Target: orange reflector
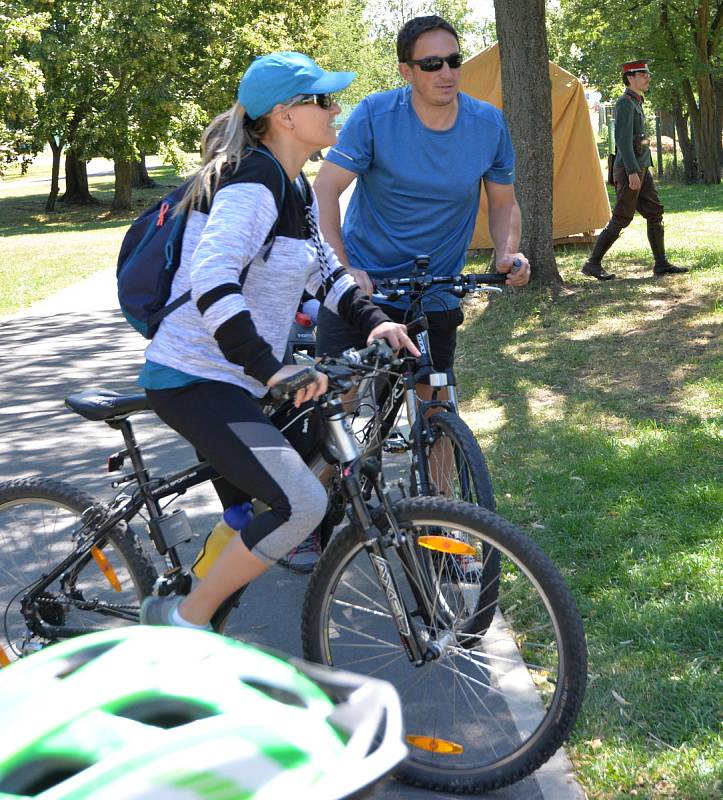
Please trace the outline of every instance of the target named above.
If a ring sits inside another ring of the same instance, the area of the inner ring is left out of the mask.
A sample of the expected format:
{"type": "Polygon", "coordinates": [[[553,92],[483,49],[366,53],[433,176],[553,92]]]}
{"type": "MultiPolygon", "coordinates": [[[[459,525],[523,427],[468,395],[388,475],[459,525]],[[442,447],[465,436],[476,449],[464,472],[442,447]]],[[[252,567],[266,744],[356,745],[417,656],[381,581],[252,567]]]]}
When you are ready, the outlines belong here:
{"type": "Polygon", "coordinates": [[[466,555],[477,556],[477,550],[472,546],[457,539],[443,536],[428,535],[418,536],[417,542],[422,546],[432,550],[459,555],[466,555]]]}
{"type": "Polygon", "coordinates": [[[465,748],[461,745],[450,741],[433,737],[414,735],[406,735],[406,742],[420,749],[445,755],[463,754],[465,748]]]}
{"type": "Polygon", "coordinates": [[[10,660],[6,654],[2,646],[0,644],[0,668],[2,668],[10,665],[10,660]]]}
{"type": "Polygon", "coordinates": [[[121,592],[121,586],[114,569],[100,549],[95,546],[91,548],[91,553],[96,563],[105,576],[112,588],[117,592],[121,592]]]}

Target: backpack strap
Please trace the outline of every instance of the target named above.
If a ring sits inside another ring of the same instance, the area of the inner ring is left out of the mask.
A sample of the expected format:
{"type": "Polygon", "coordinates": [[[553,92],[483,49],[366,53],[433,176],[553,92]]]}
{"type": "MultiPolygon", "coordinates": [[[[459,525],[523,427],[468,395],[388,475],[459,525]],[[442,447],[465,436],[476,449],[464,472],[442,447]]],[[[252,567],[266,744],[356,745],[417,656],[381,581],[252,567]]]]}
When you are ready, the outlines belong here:
{"type": "MultiPolygon", "coordinates": [[[[266,262],[270,256],[275,238],[275,232],[278,225],[285,200],[286,184],[286,174],[277,159],[267,150],[248,146],[247,150],[261,154],[268,158],[277,166],[281,179],[281,198],[278,215],[260,251],[263,261],[266,262]]],[[[191,291],[188,290],[158,312],[157,319],[159,324],[161,320],[191,299],[191,291]]],[[[253,261],[253,257],[244,267],[239,280],[239,287],[243,288],[250,266],[253,261]]],[[[311,196],[310,187],[305,177],[307,196],[311,196]]],[[[212,196],[211,205],[213,201],[212,196]]]]}

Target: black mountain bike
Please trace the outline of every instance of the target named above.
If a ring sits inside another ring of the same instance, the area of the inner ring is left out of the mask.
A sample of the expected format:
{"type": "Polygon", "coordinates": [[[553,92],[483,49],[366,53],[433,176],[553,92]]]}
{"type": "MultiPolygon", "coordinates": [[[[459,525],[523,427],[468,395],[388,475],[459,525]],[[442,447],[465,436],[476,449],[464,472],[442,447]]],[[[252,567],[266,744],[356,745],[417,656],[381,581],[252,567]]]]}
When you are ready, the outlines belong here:
{"type": "MultiPolygon", "coordinates": [[[[380,377],[396,366],[388,346],[379,343],[317,367],[329,376],[329,390],[308,413],[318,414],[323,431],[318,451],[308,461],[317,474],[333,471],[344,499],[346,526],[329,542],[310,580],[302,612],[302,639],[305,658],[390,680],[401,695],[410,754],[397,776],[416,785],[447,791],[480,792],[522,779],[555,753],[573,726],[582,701],[586,678],[586,644],[582,624],[572,596],[554,565],[524,533],[485,508],[439,497],[418,497],[392,502],[378,459],[363,454],[341,397],[362,379],[380,377]],[[474,618],[489,615],[490,609],[479,602],[489,588],[457,579],[450,563],[463,556],[483,561],[493,552],[501,554],[490,623],[480,630],[474,618]],[[364,499],[362,478],[372,484],[372,499],[364,499]]],[[[190,570],[182,564],[178,548],[192,533],[184,510],[169,510],[169,503],[189,488],[217,477],[210,465],[200,462],[166,477],[150,476],[131,428],[131,415],[149,409],[144,395],[123,396],[97,389],[67,398],[68,407],[85,418],[104,422],[122,433],[126,448],[108,461],[114,471],[129,457],[133,470],[113,482],[122,491],[107,505],[65,482],[28,478],[0,484],[0,546],[3,555],[0,612],[11,655],[19,656],[57,640],[103,628],[137,622],[140,599],[151,592],[185,594],[191,586],[190,570]],[[149,542],[166,563],[159,576],[148,549],[149,542]]],[[[219,631],[242,597],[240,590],[220,608],[212,623],[219,631]]],[[[310,378],[308,369],[280,388],[290,394],[310,378]]]]}
{"type": "MultiPolygon", "coordinates": [[[[495,285],[504,283],[506,276],[498,273],[433,276],[428,273],[429,256],[416,256],[414,270],[409,277],[376,281],[374,299],[383,302],[408,297],[409,308],[405,322],[421,353],[419,358],[407,355],[380,380],[365,380],[352,404],[354,426],[359,440],[366,453],[373,453],[383,462],[393,462],[390,474],[403,475],[400,486],[404,495],[441,495],[477,504],[495,511],[493,486],[485,458],[472,431],[459,415],[456,377],[453,370],[437,373],[432,366],[424,305],[434,296],[442,301],[450,295],[460,298],[477,293],[503,291],[495,285]],[[435,390],[431,400],[422,400],[415,391],[416,384],[428,384],[435,390]],[[402,414],[408,433],[398,425],[402,414]]],[[[315,351],[308,338],[312,335],[308,328],[293,334],[291,346],[299,363],[310,363],[315,351]]]]}

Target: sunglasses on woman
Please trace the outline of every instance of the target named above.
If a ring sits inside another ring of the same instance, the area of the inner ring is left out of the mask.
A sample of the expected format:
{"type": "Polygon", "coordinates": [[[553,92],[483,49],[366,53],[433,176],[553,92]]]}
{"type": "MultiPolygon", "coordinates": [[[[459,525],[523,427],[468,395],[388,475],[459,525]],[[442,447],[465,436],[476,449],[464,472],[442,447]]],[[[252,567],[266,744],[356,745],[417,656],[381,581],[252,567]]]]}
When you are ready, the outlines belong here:
{"type": "Polygon", "coordinates": [[[329,110],[334,103],[334,99],[332,93],[326,93],[322,94],[316,94],[305,96],[296,101],[293,102],[292,105],[315,104],[324,110],[329,110]]]}
{"type": "Polygon", "coordinates": [[[432,72],[441,70],[445,62],[452,69],[459,69],[463,62],[463,57],[461,53],[453,53],[446,57],[432,56],[420,59],[407,61],[407,65],[415,65],[419,66],[420,70],[426,72],[432,72]]]}

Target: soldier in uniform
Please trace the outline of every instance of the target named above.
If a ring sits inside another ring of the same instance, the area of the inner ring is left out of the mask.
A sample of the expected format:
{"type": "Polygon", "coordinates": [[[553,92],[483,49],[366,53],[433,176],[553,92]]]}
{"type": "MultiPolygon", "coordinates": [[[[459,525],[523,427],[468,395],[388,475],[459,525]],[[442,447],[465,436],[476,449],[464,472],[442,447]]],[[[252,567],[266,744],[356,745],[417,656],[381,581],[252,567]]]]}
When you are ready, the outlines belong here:
{"type": "Polygon", "coordinates": [[[635,212],[639,212],[647,221],[647,233],[654,259],[653,274],[658,275],[684,273],[689,270],[670,264],[665,253],[663,219],[664,208],[659,199],[650,170],[652,162],[645,126],[645,118],[643,110],[644,94],[650,83],[650,72],[646,61],[642,60],[622,64],[623,81],[627,89],[617,100],[615,108],[615,129],[616,151],[613,174],[617,198],[610,221],[599,235],[590,257],[580,270],[585,274],[602,281],[616,278],[602,267],[602,258],[632,220],[635,212]]]}

